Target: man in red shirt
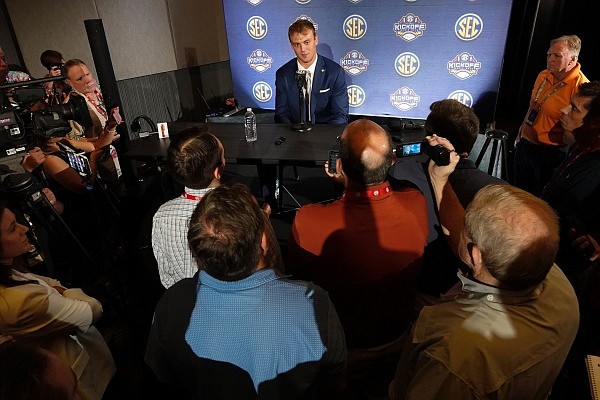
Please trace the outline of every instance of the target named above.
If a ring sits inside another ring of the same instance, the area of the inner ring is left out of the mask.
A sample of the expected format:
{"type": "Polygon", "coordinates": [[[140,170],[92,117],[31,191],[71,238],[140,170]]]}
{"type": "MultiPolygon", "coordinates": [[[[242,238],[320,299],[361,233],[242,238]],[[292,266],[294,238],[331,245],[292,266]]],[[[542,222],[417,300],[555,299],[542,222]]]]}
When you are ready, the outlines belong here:
{"type": "Polygon", "coordinates": [[[349,353],[349,370],[352,374],[353,358],[367,348],[370,355],[378,357],[378,366],[383,366],[382,358],[393,359],[398,341],[410,321],[415,317],[413,307],[416,278],[421,268],[422,255],[428,234],[428,218],[424,196],[417,190],[392,191],[387,179],[387,171],[394,161],[392,142],[387,132],[374,122],[362,119],[348,125],[340,138],[340,156],[336,163],[337,172],[334,177],[344,185],[345,190],[341,199],[325,205],[311,204],[299,209],[293,223],[289,246],[288,270],[296,277],[313,281],[328,291],[344,327],[349,353]]]}

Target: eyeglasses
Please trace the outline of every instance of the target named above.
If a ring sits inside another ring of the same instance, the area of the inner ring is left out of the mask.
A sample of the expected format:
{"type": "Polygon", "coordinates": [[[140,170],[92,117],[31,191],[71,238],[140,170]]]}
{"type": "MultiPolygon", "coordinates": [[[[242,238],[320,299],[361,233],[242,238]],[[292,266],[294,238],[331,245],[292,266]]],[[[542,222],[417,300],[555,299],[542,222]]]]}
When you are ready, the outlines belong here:
{"type": "Polygon", "coordinates": [[[54,71],[61,70],[64,65],[65,64],[63,64],[59,65],[51,66],[50,71],[54,71]]]}
{"type": "Polygon", "coordinates": [[[284,141],[285,143],[286,137],[281,136],[283,137],[280,137],[276,140],[274,144],[277,145],[281,145],[284,141]]]}

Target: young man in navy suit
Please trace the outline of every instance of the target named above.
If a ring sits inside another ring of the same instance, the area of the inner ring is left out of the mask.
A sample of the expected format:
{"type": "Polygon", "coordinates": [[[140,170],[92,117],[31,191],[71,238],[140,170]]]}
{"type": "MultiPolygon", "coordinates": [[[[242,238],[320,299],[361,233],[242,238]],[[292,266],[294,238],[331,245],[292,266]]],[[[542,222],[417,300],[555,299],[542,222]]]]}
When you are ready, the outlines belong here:
{"type": "Polygon", "coordinates": [[[288,29],[288,36],[296,57],[278,69],[276,73],[276,105],[275,122],[290,123],[300,123],[299,104],[299,89],[295,79],[296,71],[301,70],[307,70],[310,113],[308,122],[316,123],[346,124],[348,120],[349,108],[345,72],[336,62],[317,54],[318,37],[313,24],[307,20],[301,19],[294,22],[288,29]]]}

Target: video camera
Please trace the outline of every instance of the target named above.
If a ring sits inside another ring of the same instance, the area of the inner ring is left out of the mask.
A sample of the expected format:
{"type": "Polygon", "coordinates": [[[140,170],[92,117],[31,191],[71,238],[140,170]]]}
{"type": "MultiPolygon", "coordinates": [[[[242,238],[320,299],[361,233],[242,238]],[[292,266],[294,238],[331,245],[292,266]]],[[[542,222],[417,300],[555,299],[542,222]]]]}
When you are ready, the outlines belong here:
{"type": "Polygon", "coordinates": [[[73,120],[85,127],[93,125],[85,99],[80,96],[71,96],[68,103],[50,106],[37,111],[29,110],[36,104],[44,100],[45,92],[41,84],[51,81],[65,79],[62,77],[52,77],[4,85],[0,87],[0,148],[4,149],[9,145],[24,139],[28,142],[33,141],[27,135],[36,135],[46,138],[58,136],[64,136],[72,130],[69,121],[73,120]]]}
{"type": "Polygon", "coordinates": [[[450,151],[441,145],[431,146],[426,139],[424,141],[399,144],[396,149],[396,153],[397,157],[406,157],[427,154],[428,157],[433,160],[436,165],[441,166],[449,165],[450,161],[450,151]]]}

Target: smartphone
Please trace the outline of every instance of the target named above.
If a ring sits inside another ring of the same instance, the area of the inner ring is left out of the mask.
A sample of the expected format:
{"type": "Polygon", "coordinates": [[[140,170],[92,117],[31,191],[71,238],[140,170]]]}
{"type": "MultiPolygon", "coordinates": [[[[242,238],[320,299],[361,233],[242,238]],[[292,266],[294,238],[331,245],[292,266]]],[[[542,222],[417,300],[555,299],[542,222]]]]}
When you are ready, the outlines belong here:
{"type": "Polygon", "coordinates": [[[418,155],[422,154],[423,147],[423,143],[422,142],[419,142],[415,143],[411,143],[399,145],[396,152],[397,156],[401,157],[405,157],[418,155]]]}
{"type": "Polygon", "coordinates": [[[119,112],[119,109],[117,108],[115,108],[112,114],[113,118],[115,121],[117,125],[121,124],[122,120],[122,118],[119,112]]]}
{"type": "Polygon", "coordinates": [[[71,152],[66,152],[68,159],[70,167],[76,170],[80,175],[85,177],[91,175],[91,170],[88,159],[83,154],[79,154],[71,152]]]}
{"type": "Polygon", "coordinates": [[[337,172],[336,167],[336,161],[339,157],[339,150],[329,150],[328,159],[328,172],[334,174],[337,172]]]}

